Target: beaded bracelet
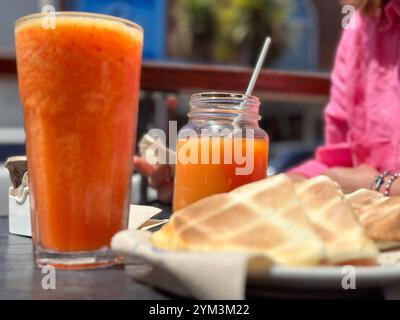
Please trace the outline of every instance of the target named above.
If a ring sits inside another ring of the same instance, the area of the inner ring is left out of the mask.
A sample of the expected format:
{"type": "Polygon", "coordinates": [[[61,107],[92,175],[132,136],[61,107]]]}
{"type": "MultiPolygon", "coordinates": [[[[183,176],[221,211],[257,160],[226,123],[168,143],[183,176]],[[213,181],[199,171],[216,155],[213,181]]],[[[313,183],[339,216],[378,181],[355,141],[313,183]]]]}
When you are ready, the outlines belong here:
{"type": "Polygon", "coordinates": [[[371,184],[369,189],[371,190],[378,191],[384,183],[386,181],[384,181],[385,179],[384,178],[390,175],[389,172],[385,171],[376,177],[375,179],[371,184]]]}
{"type": "Polygon", "coordinates": [[[393,186],[394,181],[400,177],[400,173],[395,173],[397,174],[392,174],[385,185],[384,193],[384,196],[388,196],[390,195],[390,191],[392,184],[393,186]]]}

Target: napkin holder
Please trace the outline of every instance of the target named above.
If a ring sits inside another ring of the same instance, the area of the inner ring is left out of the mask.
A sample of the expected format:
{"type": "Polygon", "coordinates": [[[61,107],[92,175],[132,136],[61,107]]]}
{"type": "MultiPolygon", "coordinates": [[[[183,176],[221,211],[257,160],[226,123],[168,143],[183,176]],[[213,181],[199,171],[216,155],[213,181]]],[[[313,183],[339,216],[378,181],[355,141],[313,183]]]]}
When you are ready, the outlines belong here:
{"type": "Polygon", "coordinates": [[[27,160],[25,156],[17,156],[6,159],[5,167],[8,169],[12,185],[9,189],[8,195],[9,211],[9,232],[13,234],[25,236],[31,236],[31,223],[29,199],[28,174],[27,169],[27,160]]]}

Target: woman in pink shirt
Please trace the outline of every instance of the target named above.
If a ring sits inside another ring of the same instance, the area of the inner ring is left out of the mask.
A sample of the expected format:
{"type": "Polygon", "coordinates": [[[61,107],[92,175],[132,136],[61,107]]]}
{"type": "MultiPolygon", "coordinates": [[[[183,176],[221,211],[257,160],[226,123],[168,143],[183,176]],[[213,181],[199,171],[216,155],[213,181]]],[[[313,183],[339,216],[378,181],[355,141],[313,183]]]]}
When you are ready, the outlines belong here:
{"type": "MultiPolygon", "coordinates": [[[[353,5],[358,9],[353,21],[343,33],[337,52],[332,77],[331,99],[325,110],[325,144],[316,151],[314,158],[292,169],[288,173],[295,181],[323,174],[327,175],[338,182],[346,193],[376,185],[375,189],[384,192],[385,188],[392,194],[400,194],[400,181],[394,174],[400,171],[400,0],[347,0],[342,2],[353,5]],[[381,174],[381,179],[376,178],[381,174]]],[[[162,166],[154,168],[139,158],[135,158],[136,169],[149,178],[149,183],[158,190],[160,200],[169,201],[172,194],[172,184],[168,167],[162,166]]]]}
{"type": "MultiPolygon", "coordinates": [[[[383,192],[390,177],[389,173],[394,174],[400,171],[400,14],[400,0],[359,0],[350,2],[359,7],[351,27],[344,31],[337,52],[332,78],[331,97],[325,111],[325,145],[317,149],[314,158],[289,171],[290,175],[295,179],[308,178],[322,174],[328,175],[339,183],[345,192],[351,192],[361,188],[368,188],[380,173],[387,172],[384,183],[378,189],[383,192]]],[[[400,179],[392,182],[390,194],[400,193],[400,179]]]]}

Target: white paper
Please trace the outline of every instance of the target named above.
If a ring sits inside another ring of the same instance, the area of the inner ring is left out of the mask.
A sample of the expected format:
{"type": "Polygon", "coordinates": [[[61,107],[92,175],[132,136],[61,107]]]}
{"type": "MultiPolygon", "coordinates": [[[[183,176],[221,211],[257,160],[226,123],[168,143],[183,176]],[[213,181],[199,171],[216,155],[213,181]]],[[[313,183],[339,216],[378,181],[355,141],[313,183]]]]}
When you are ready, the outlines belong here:
{"type": "MultiPolygon", "coordinates": [[[[9,196],[9,232],[13,234],[31,237],[32,234],[31,229],[31,222],[29,200],[29,196],[22,204],[18,203],[15,197],[9,196]]],[[[148,230],[166,223],[168,219],[159,220],[151,218],[162,211],[158,208],[149,206],[131,205],[130,208],[128,224],[128,229],[133,230],[148,230]]]]}
{"type": "Polygon", "coordinates": [[[150,206],[136,205],[130,205],[129,219],[128,228],[130,230],[148,230],[155,227],[159,226],[168,222],[168,219],[151,219],[156,215],[162,211],[161,209],[154,207],[150,206]]]}
{"type": "Polygon", "coordinates": [[[136,256],[149,261],[153,267],[150,273],[139,275],[132,275],[138,280],[159,288],[180,295],[194,297],[198,299],[211,299],[215,300],[224,299],[244,299],[247,276],[247,267],[249,260],[255,256],[251,254],[243,253],[209,253],[179,252],[170,252],[158,249],[151,245],[150,240],[150,232],[128,230],[117,233],[113,238],[111,244],[112,249],[121,254],[129,257],[136,256]]]}

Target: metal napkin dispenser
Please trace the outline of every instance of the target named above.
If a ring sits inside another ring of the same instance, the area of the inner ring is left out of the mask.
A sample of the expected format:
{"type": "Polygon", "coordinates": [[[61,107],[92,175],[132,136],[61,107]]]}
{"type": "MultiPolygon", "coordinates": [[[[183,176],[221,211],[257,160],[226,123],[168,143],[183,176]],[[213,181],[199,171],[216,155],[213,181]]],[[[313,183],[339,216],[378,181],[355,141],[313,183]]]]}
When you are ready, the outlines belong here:
{"type": "Polygon", "coordinates": [[[5,166],[8,170],[11,179],[12,185],[9,189],[9,232],[14,234],[26,236],[31,236],[31,221],[29,199],[28,174],[27,165],[27,160],[26,156],[15,156],[7,159],[5,166]]]}

